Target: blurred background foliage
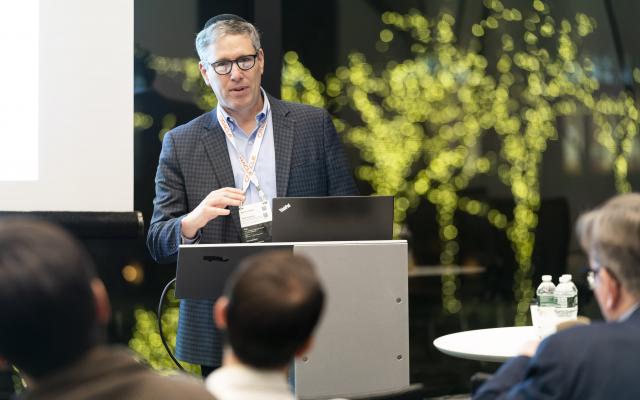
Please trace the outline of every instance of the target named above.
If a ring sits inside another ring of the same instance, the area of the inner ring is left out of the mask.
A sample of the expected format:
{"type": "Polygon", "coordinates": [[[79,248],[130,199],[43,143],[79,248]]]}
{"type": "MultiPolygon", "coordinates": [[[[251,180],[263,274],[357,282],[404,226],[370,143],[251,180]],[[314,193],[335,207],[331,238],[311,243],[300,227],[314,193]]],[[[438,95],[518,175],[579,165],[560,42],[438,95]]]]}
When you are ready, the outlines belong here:
{"type": "MultiPolygon", "coordinates": [[[[444,244],[439,261],[444,265],[455,264],[459,247],[453,215],[458,211],[486,217],[493,226],[504,230],[512,244],[518,265],[514,288],[517,305],[516,325],[526,323],[529,301],[534,296],[531,263],[540,198],[539,167],[548,141],[558,139],[557,121],[560,116],[593,115],[597,140],[612,156],[617,191],[631,190],[627,177],[627,165],[638,129],[638,103],[631,93],[624,91],[613,97],[598,92],[599,84],[593,73],[593,63],[579,54],[580,42],[595,30],[595,20],[579,12],[573,21],[564,19],[557,21],[549,16],[549,5],[535,0],[527,10],[507,9],[497,0],[484,2],[489,15],[471,27],[474,37],[479,38],[503,24],[520,24],[525,29],[519,38],[504,33],[501,37],[502,49],[493,60],[480,54],[481,41],[473,40],[464,48],[456,42],[454,17],[446,12],[431,20],[414,9],[405,15],[385,11],[381,20],[390,28],[381,30],[376,48],[383,53],[393,46],[395,32],[409,32],[413,40],[410,49],[414,57],[403,60],[390,60],[383,70],[375,71],[361,53],[351,53],[348,66],[341,66],[322,83],[315,81],[294,52],[286,53],[283,77],[283,99],[333,108],[338,111],[349,105],[359,117],[350,121],[337,120],[336,125],[345,135],[346,140],[357,147],[364,162],[357,170],[358,178],[370,183],[375,194],[395,195],[395,233],[399,234],[409,209],[417,206],[421,196],[436,206],[440,237],[444,244]],[[509,188],[515,203],[511,219],[479,200],[458,196],[476,174],[497,173],[501,182],[509,188]],[[491,130],[500,136],[501,145],[498,153],[480,153],[479,138],[491,130]]],[[[443,307],[454,314],[462,307],[456,296],[456,277],[446,274],[443,278],[443,307]]]]}
{"type": "MultiPolygon", "coordinates": [[[[174,371],[177,367],[167,353],[162,343],[158,328],[157,315],[155,311],[147,310],[143,308],[139,308],[135,310],[135,324],[132,337],[129,342],[129,347],[136,352],[138,356],[155,369],[162,372],[174,371]]],[[[162,321],[163,335],[172,352],[175,354],[175,342],[176,338],[178,321],[179,303],[175,297],[173,290],[168,290],[167,297],[165,303],[166,307],[161,317],[162,321]]],[[[196,374],[200,374],[200,366],[181,362],[181,364],[186,371],[196,374]]]]}
{"type": "MultiPolygon", "coordinates": [[[[525,7],[506,7],[500,0],[485,0],[482,18],[461,28],[452,13],[444,11],[431,18],[414,9],[406,13],[386,11],[380,17],[384,27],[373,40],[382,59],[396,46],[405,46],[409,56],[404,58],[388,57],[384,63],[369,62],[362,52],[352,51],[345,63],[323,77],[313,76],[298,53],[291,51],[284,53],[281,98],[326,108],[331,112],[337,129],[345,141],[357,149],[361,161],[356,170],[357,177],[371,186],[373,193],[395,196],[394,235],[401,236],[405,230],[407,214],[424,199],[435,206],[441,247],[440,263],[445,266],[459,263],[458,228],[453,217],[459,212],[483,218],[492,226],[503,231],[512,245],[517,265],[512,287],[517,304],[515,324],[526,324],[529,302],[534,293],[531,261],[541,200],[540,185],[541,163],[550,141],[557,141],[559,119],[569,117],[589,118],[593,124],[593,134],[613,172],[616,192],[632,191],[628,177],[630,160],[637,155],[637,136],[639,125],[639,100],[629,85],[618,91],[602,90],[593,60],[581,52],[582,45],[597,28],[595,19],[579,11],[571,18],[553,18],[551,12],[552,3],[534,0],[525,7]],[[470,182],[480,176],[495,176],[513,197],[513,211],[501,212],[482,199],[467,194],[470,182]],[[485,36],[499,34],[499,48],[484,52],[485,36]],[[499,144],[497,149],[484,149],[480,142],[488,135],[496,135],[499,144]],[[468,28],[472,39],[463,44],[456,34],[468,28]]],[[[172,58],[151,55],[149,66],[158,73],[178,80],[183,90],[194,94],[199,108],[208,112],[216,103],[214,95],[201,79],[195,58],[172,58]]],[[[171,368],[171,363],[160,343],[153,312],[136,310],[136,327],[129,346],[158,369],[171,368]]],[[[445,313],[456,314],[462,309],[458,277],[445,274],[442,278],[442,306],[445,313]]],[[[169,342],[174,344],[177,321],[176,303],[171,301],[162,317],[169,342]]],[[[134,120],[138,129],[150,124],[149,116],[139,112],[134,120]]],[[[634,67],[631,72],[634,82],[640,82],[640,69],[634,67]]],[[[158,136],[172,127],[169,119],[158,136]]]]}

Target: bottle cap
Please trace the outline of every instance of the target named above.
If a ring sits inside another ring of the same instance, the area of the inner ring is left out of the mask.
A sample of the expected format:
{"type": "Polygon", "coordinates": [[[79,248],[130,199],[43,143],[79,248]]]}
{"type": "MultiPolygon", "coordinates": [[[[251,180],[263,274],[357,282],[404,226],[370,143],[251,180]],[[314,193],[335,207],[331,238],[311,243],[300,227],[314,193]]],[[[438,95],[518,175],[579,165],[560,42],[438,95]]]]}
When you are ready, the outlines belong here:
{"type": "Polygon", "coordinates": [[[570,274],[564,274],[563,276],[567,277],[568,278],[567,281],[572,281],[572,275],[570,274]]]}
{"type": "Polygon", "coordinates": [[[569,276],[565,275],[563,275],[559,278],[559,282],[562,283],[566,283],[570,281],[571,279],[570,274],[569,276]]]}
{"type": "Polygon", "coordinates": [[[543,275],[542,277],[542,281],[544,282],[548,282],[552,281],[552,276],[550,275],[543,275]]]}

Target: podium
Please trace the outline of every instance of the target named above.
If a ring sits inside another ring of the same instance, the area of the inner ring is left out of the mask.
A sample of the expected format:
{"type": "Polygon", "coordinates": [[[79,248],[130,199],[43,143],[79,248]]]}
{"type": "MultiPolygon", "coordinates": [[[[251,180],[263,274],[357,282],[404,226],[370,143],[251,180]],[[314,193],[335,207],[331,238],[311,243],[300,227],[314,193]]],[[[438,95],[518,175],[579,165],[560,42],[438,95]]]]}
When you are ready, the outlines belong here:
{"type": "Polygon", "coordinates": [[[305,256],[313,262],[326,291],[325,309],[314,335],[314,344],[311,351],[302,358],[295,361],[295,391],[299,399],[322,399],[339,397],[354,398],[401,392],[409,387],[408,277],[407,248],[406,240],[378,241],[264,243],[181,245],[178,262],[176,298],[215,298],[221,295],[225,280],[244,257],[264,251],[278,249],[305,256]]]}

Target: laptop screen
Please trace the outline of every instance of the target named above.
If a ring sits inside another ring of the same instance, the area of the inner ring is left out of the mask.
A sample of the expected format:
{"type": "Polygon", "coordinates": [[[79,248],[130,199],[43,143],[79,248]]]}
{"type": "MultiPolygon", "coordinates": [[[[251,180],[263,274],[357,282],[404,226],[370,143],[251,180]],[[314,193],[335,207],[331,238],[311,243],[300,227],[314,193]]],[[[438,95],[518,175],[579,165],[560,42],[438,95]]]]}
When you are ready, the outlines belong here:
{"type": "Polygon", "coordinates": [[[274,198],[272,205],[272,242],[337,241],[374,240],[391,240],[393,235],[393,196],[334,196],[332,197],[296,197],[274,198]]]}

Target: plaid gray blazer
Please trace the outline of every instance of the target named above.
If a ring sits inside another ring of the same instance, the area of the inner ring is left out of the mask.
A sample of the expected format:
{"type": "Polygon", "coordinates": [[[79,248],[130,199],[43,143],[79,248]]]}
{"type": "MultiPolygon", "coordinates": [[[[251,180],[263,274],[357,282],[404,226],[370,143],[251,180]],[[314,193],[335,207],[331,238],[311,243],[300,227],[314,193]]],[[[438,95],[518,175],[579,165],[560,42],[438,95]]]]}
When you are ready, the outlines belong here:
{"type": "MultiPolygon", "coordinates": [[[[153,213],[147,238],[147,245],[153,258],[159,262],[171,262],[176,260],[181,237],[180,232],[180,220],[195,207],[212,191],[224,187],[234,187],[235,183],[224,134],[213,112],[209,112],[183,125],[176,127],[164,136],[155,182],[156,190],[153,213]]],[[[330,196],[335,195],[357,195],[357,190],[340,141],[329,115],[325,110],[305,105],[281,101],[269,96],[272,114],[276,163],[276,188],[278,197],[330,196]]],[[[182,300],[180,306],[178,333],[176,341],[176,354],[179,359],[195,364],[217,366],[221,363],[222,344],[221,337],[214,324],[212,314],[212,301],[182,300]]],[[[241,241],[239,216],[237,207],[232,207],[230,216],[216,218],[203,229],[200,243],[232,243],[241,241]]]]}

